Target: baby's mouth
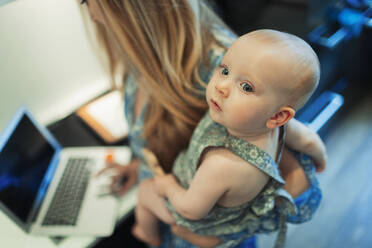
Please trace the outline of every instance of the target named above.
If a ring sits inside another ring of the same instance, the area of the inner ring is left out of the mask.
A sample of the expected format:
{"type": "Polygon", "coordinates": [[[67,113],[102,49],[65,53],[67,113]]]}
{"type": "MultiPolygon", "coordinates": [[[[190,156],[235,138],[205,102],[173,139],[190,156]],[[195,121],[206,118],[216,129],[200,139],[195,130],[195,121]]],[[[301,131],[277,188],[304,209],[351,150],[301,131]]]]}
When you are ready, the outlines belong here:
{"type": "Polygon", "coordinates": [[[211,102],[213,107],[218,111],[222,111],[221,107],[217,104],[217,102],[212,99],[209,101],[211,102]]]}

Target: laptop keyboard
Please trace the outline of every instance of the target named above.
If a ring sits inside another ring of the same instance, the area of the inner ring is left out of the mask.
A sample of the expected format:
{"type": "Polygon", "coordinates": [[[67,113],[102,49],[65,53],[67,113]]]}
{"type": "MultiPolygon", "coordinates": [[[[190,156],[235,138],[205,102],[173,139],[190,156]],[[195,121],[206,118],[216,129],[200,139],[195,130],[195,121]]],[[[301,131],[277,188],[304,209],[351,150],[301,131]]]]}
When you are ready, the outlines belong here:
{"type": "Polygon", "coordinates": [[[42,223],[42,225],[76,225],[77,219],[88,184],[91,172],[90,167],[92,159],[86,158],[70,158],[67,163],[66,167],[64,171],[48,210],[42,223]]]}

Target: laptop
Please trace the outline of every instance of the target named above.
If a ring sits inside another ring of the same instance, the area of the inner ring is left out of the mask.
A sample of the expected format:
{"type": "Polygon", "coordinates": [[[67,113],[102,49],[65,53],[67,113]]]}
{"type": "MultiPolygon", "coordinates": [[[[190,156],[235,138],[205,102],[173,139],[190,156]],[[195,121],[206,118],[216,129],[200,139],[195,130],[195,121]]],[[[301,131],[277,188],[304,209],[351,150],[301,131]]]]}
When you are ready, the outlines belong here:
{"type": "MultiPolygon", "coordinates": [[[[97,172],[105,166],[105,158],[108,152],[112,152],[113,147],[83,147],[63,148],[46,128],[40,125],[25,107],[21,107],[15,114],[0,137],[0,209],[15,222],[26,232],[31,234],[53,236],[81,235],[100,236],[108,236],[113,232],[116,221],[118,206],[118,202],[115,197],[107,194],[102,195],[102,187],[106,186],[110,179],[103,180],[96,177],[97,172]]],[[[131,153],[128,147],[117,148],[122,159],[129,161],[131,153]]]]}

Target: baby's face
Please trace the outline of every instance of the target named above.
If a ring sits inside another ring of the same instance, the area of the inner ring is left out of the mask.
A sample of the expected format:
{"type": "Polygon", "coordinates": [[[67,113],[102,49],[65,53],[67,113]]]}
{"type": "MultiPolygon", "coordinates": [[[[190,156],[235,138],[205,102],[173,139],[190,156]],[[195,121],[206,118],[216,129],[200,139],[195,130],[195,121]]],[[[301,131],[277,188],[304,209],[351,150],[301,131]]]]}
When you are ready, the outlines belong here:
{"type": "Polygon", "coordinates": [[[233,134],[238,134],[242,132],[250,132],[265,129],[267,120],[277,112],[282,107],[283,99],[286,96],[283,84],[288,81],[286,70],[288,63],[286,56],[272,46],[251,38],[246,38],[242,37],[233,43],[222,60],[220,65],[215,71],[207,87],[206,97],[210,110],[210,114],[213,120],[225,126],[233,134]]]}

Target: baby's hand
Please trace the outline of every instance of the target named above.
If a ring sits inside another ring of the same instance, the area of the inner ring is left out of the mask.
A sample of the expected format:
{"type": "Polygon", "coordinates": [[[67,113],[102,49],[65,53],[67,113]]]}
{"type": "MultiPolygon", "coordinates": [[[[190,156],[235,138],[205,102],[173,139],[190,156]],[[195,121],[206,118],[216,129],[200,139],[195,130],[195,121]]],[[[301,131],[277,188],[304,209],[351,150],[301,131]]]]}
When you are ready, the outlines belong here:
{"type": "Polygon", "coordinates": [[[154,179],[155,189],[158,194],[163,197],[166,197],[166,194],[167,188],[171,187],[171,185],[176,184],[178,184],[176,178],[171,174],[165,174],[167,175],[160,176],[156,176],[154,179]]]}
{"type": "Polygon", "coordinates": [[[312,157],[312,159],[314,163],[316,171],[316,172],[320,173],[324,171],[326,167],[327,159],[327,157],[325,153],[321,153],[318,157],[312,157]]]}
{"type": "Polygon", "coordinates": [[[315,166],[316,172],[319,173],[323,172],[325,170],[327,162],[327,158],[326,149],[325,145],[318,135],[315,140],[314,138],[307,146],[309,151],[307,155],[309,155],[313,162],[315,166]]]}

